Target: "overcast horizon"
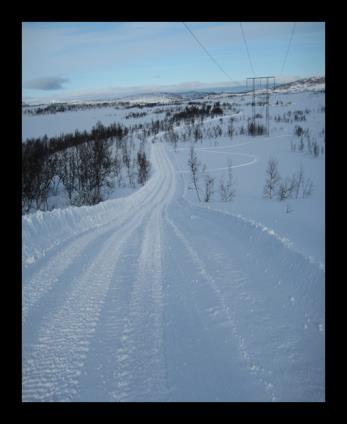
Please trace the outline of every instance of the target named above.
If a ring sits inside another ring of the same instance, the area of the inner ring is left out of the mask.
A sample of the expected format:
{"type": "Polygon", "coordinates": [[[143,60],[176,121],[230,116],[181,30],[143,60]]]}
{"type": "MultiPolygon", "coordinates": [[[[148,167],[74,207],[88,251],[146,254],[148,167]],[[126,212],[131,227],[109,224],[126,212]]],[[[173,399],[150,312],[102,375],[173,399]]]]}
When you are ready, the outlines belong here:
{"type": "Polygon", "coordinates": [[[325,22],[298,22],[293,27],[293,22],[244,22],[241,27],[240,22],[187,22],[187,29],[182,22],[76,22],[22,22],[22,99],[53,100],[94,96],[118,96],[163,91],[170,92],[244,85],[246,78],[254,75],[275,75],[279,83],[312,76],[325,76],[325,22]]]}

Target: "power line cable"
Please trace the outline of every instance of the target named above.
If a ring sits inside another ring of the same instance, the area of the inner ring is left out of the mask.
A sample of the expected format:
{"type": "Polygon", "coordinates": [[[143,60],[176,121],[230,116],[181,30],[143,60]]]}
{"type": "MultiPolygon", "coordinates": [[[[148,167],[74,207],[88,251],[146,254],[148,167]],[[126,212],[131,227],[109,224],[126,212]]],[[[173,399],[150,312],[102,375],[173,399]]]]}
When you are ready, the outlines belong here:
{"type": "Polygon", "coordinates": [[[233,80],[230,76],[219,64],[208,51],[195,35],[190,29],[185,22],[182,22],[183,24],[189,32],[201,47],[209,57],[218,67],[228,78],[230,80],[233,82],[233,80]]]}
{"type": "Polygon", "coordinates": [[[254,77],[255,75],[255,74],[253,66],[250,55],[246,39],[243,28],[242,23],[243,22],[240,22],[240,26],[243,38],[247,53],[250,64],[251,69],[253,74],[254,77]]]}
{"type": "Polygon", "coordinates": [[[289,52],[292,41],[294,34],[296,26],[296,22],[294,22],[292,29],[291,34],[287,48],[287,49],[281,71],[280,73],[280,77],[282,76],[283,72],[286,62],[289,52]]]}

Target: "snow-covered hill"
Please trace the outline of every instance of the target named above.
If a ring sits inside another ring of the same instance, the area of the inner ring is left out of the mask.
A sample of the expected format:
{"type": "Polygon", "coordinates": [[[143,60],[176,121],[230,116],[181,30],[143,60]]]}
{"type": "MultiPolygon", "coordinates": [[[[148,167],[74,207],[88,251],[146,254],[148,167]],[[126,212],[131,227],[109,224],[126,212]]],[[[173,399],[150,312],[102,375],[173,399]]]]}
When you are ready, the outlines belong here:
{"type": "Polygon", "coordinates": [[[286,84],[282,84],[276,88],[275,92],[282,93],[286,93],[284,92],[291,93],[309,91],[325,91],[325,77],[309,77],[311,78],[306,78],[291,82],[286,84]]]}

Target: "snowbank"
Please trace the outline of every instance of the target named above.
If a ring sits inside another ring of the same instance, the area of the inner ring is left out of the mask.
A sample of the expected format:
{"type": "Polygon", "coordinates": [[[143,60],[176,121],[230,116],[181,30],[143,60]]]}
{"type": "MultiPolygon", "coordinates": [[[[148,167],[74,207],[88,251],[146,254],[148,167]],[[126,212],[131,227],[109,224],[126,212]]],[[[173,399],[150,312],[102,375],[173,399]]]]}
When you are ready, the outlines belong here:
{"type": "Polygon", "coordinates": [[[130,212],[132,208],[136,206],[140,199],[145,199],[154,187],[160,184],[156,171],[158,166],[155,159],[151,161],[152,165],[152,175],[145,185],[129,196],[105,201],[93,206],[83,206],[77,207],[73,206],[63,209],[57,209],[45,212],[40,211],[22,216],[22,262],[23,266],[27,266],[33,263],[46,254],[46,252],[65,241],[82,233],[108,224],[117,219],[120,214],[124,215],[125,210],[130,212]]]}

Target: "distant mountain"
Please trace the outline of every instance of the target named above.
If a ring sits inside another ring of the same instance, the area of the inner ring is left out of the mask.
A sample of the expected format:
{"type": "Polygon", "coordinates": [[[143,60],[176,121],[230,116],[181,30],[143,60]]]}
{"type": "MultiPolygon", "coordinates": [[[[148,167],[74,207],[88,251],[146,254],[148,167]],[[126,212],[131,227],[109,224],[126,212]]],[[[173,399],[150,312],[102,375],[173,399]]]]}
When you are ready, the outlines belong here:
{"type": "MultiPolygon", "coordinates": [[[[247,93],[251,91],[250,87],[245,85],[239,85],[237,86],[231,86],[193,89],[174,92],[162,92],[158,91],[122,96],[112,94],[95,96],[83,96],[73,99],[72,98],[59,101],[50,100],[45,102],[41,99],[27,98],[22,101],[22,107],[35,106],[39,104],[62,103],[96,103],[94,104],[106,102],[112,103],[117,102],[122,102],[144,104],[156,103],[163,104],[171,104],[190,99],[195,100],[205,98],[212,99],[220,97],[227,97],[238,94],[247,93]]],[[[290,82],[276,85],[274,92],[282,93],[289,92],[314,91],[321,91],[325,90],[325,77],[312,76],[312,77],[300,79],[290,82]]],[[[259,92],[265,91],[259,88],[255,91],[259,92]]]]}
{"type": "Polygon", "coordinates": [[[161,92],[143,93],[136,95],[132,95],[123,97],[116,99],[119,100],[124,101],[132,103],[161,103],[166,104],[189,99],[194,100],[203,98],[209,96],[218,96],[222,94],[234,94],[238,93],[245,92],[247,88],[244,84],[239,86],[223,87],[214,87],[207,89],[197,89],[184,91],[172,92],[161,92]]]}
{"type": "Polygon", "coordinates": [[[325,76],[318,77],[314,76],[313,77],[305,78],[294,81],[287,83],[278,85],[275,90],[277,92],[287,92],[310,91],[318,91],[325,90],[325,76]]]}
{"type": "Polygon", "coordinates": [[[116,101],[131,103],[143,104],[156,103],[165,104],[174,103],[182,100],[182,96],[178,93],[154,92],[150,93],[143,93],[134,95],[130,95],[122,97],[117,97],[116,101]]]}

